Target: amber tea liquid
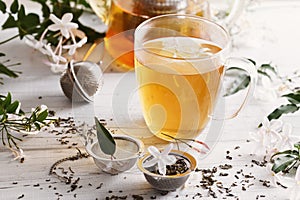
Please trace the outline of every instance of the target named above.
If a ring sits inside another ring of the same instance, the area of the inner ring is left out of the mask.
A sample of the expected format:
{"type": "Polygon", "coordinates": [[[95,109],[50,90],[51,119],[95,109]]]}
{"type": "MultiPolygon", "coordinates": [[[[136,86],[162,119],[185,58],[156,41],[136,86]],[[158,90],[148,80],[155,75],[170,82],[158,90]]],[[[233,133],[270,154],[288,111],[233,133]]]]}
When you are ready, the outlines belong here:
{"type": "MultiPolygon", "coordinates": [[[[133,40],[134,30],[140,23],[147,19],[161,14],[172,13],[191,13],[195,8],[194,1],[190,1],[183,0],[179,2],[185,2],[181,8],[177,8],[177,4],[172,5],[168,7],[157,7],[157,1],[135,0],[112,0],[112,3],[109,15],[109,17],[106,21],[108,22],[108,29],[106,34],[105,43],[106,48],[111,57],[116,60],[116,64],[120,65],[126,68],[134,68],[134,63],[133,40]]],[[[202,14],[200,12],[196,12],[197,16],[202,14]]]]}
{"type": "Polygon", "coordinates": [[[143,50],[136,52],[136,73],[139,86],[139,93],[145,120],[152,133],[161,138],[166,140],[170,140],[170,138],[161,134],[163,133],[173,137],[182,138],[196,138],[205,127],[209,120],[209,117],[212,112],[218,93],[224,66],[217,62],[208,62],[212,59],[207,59],[207,62],[197,62],[197,58],[205,58],[220,51],[221,48],[210,42],[200,39],[181,37],[167,37],[148,41],[143,44],[143,50]]]}

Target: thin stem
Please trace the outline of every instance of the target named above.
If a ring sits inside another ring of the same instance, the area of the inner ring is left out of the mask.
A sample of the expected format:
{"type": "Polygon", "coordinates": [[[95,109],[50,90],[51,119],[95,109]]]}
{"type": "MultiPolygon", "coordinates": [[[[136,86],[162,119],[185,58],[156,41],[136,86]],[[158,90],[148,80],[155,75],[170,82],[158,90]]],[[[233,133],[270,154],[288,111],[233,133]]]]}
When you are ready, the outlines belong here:
{"type": "Polygon", "coordinates": [[[298,163],[298,159],[295,159],[295,160],[291,166],[284,170],[285,173],[287,173],[298,163]]]}
{"type": "MultiPolygon", "coordinates": [[[[6,65],[6,67],[16,66],[17,65],[21,65],[21,63],[14,63],[12,64],[6,65]]],[[[20,71],[16,73],[22,73],[20,71]]]]}
{"type": "Polygon", "coordinates": [[[20,36],[19,35],[19,34],[16,35],[8,39],[1,42],[0,41],[0,45],[1,45],[14,39],[20,36]]]}
{"type": "Polygon", "coordinates": [[[2,134],[1,132],[2,144],[5,146],[6,145],[4,141],[4,128],[3,126],[1,130],[2,134]]]}
{"type": "Polygon", "coordinates": [[[43,32],[39,40],[41,42],[42,42],[48,30],[48,28],[46,28],[43,32]]]}

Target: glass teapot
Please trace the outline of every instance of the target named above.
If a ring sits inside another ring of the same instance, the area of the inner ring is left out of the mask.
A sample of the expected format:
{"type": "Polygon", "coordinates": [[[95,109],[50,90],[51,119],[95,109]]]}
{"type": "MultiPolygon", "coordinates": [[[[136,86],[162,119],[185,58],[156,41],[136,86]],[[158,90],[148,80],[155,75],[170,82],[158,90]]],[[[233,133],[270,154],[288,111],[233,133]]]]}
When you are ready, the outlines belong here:
{"type": "MultiPolygon", "coordinates": [[[[147,19],[158,15],[178,13],[179,14],[192,14],[212,19],[217,19],[212,13],[210,4],[208,0],[87,0],[94,11],[107,26],[107,31],[104,40],[105,48],[110,59],[109,63],[104,63],[107,65],[113,64],[126,69],[133,69],[134,65],[133,44],[133,37],[135,28],[142,22],[147,19]]],[[[234,2],[230,14],[220,21],[223,26],[228,27],[233,23],[243,9],[245,0],[233,0],[234,2]]]]}

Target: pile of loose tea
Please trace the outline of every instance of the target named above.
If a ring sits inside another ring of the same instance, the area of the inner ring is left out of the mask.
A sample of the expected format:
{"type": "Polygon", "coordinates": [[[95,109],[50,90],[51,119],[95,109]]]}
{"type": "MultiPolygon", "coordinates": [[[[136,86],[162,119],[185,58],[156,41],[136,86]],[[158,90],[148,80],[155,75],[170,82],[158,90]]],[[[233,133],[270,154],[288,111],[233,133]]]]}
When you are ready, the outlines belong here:
{"type": "MultiPolygon", "coordinates": [[[[185,159],[176,156],[177,159],[175,163],[171,165],[167,165],[166,168],[166,175],[175,175],[182,174],[188,171],[190,166],[185,159]]],[[[155,165],[155,166],[149,169],[152,173],[159,174],[160,174],[159,170],[157,165],[155,165]]]]}

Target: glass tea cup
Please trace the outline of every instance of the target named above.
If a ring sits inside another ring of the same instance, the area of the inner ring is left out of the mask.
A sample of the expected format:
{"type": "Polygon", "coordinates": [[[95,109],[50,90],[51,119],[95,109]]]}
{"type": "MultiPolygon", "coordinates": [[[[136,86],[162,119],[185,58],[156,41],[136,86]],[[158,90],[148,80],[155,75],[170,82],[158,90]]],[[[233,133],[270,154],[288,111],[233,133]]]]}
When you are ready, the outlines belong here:
{"type": "MultiPolygon", "coordinates": [[[[148,127],[153,134],[162,139],[170,141],[173,138],[181,138],[194,139],[201,133],[213,116],[217,101],[221,98],[221,89],[223,84],[225,71],[231,67],[226,63],[238,63],[240,68],[246,71],[249,75],[251,79],[250,84],[244,98],[246,100],[253,91],[257,74],[254,65],[245,58],[229,58],[231,43],[230,36],[226,30],[221,26],[209,20],[197,16],[187,15],[170,14],[155,17],[148,20],[139,25],[135,32],[134,50],[135,56],[135,69],[138,86],[138,91],[142,107],[144,118],[148,127]]],[[[240,108],[236,112],[223,118],[229,118],[234,116],[239,112],[240,108]]],[[[243,102],[240,106],[241,107],[245,104],[243,102]]]]}
{"type": "MultiPolygon", "coordinates": [[[[208,0],[125,0],[88,0],[89,3],[94,11],[102,20],[107,26],[107,31],[104,39],[105,47],[107,53],[105,54],[108,58],[104,59],[104,65],[108,65],[112,64],[128,70],[133,69],[134,65],[134,53],[133,51],[134,31],[137,26],[144,21],[152,17],[165,14],[191,14],[211,18],[212,12],[210,8],[208,0]]],[[[223,21],[227,24],[232,24],[237,18],[244,6],[244,0],[235,0],[232,11],[223,21]]]]}

